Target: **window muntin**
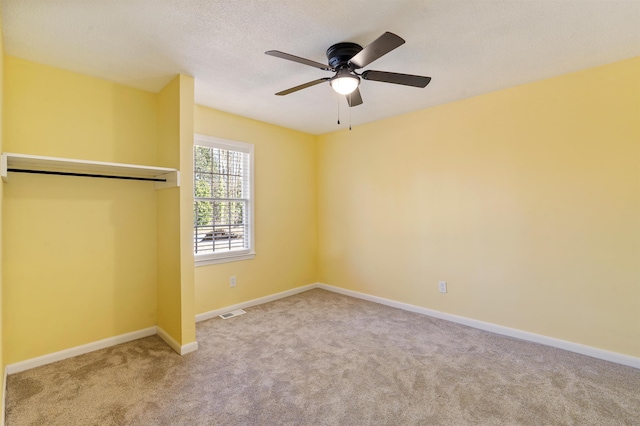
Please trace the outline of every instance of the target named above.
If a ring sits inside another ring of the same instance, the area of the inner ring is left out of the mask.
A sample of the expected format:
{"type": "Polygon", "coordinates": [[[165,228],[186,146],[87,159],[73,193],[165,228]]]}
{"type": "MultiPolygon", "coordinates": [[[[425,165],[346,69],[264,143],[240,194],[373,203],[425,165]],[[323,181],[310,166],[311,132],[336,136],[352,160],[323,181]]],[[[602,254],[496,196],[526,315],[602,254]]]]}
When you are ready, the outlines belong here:
{"type": "Polygon", "coordinates": [[[194,150],[194,253],[197,264],[206,264],[253,258],[255,254],[253,248],[253,145],[239,142],[229,141],[196,134],[194,150]]]}

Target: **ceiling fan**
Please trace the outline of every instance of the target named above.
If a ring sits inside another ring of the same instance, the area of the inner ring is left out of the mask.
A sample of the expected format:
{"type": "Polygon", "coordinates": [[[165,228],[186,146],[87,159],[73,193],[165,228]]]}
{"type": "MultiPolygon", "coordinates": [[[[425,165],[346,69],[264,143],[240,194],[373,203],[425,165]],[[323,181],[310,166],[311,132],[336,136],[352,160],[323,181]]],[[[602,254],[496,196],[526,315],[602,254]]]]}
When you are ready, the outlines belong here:
{"type": "Polygon", "coordinates": [[[404,39],[390,32],[386,32],[364,48],[355,43],[343,42],[332,45],[327,51],[328,65],[275,50],[266,51],[265,54],[310,66],[326,71],[336,72],[334,76],[317,79],[276,93],[279,96],[287,95],[294,92],[329,81],[331,86],[337,93],[345,95],[349,106],[353,107],[363,103],[361,95],[358,87],[361,79],[424,88],[431,81],[430,77],[381,71],[368,70],[361,73],[355,71],[364,67],[405,43],[404,39]]]}

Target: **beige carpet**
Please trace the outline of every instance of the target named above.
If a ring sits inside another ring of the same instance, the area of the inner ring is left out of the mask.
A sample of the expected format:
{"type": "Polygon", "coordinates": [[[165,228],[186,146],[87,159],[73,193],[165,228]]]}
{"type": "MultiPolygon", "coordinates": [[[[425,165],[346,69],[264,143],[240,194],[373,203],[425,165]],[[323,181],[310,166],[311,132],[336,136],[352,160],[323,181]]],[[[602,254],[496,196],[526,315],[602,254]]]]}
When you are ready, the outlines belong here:
{"type": "Polygon", "coordinates": [[[640,370],[490,333],[316,289],[295,296],[247,309],[248,314],[228,320],[214,319],[197,324],[198,351],[180,358],[155,336],[9,376],[7,395],[7,425],[288,425],[465,425],[469,424],[512,425],[640,425],[640,370]]]}

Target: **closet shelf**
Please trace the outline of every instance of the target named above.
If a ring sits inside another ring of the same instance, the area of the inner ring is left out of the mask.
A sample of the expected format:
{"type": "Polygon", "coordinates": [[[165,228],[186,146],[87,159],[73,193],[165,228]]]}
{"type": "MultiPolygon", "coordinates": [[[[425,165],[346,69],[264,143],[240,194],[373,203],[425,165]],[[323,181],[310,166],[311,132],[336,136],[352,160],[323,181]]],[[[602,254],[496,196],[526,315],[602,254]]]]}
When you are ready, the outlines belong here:
{"type": "Polygon", "coordinates": [[[76,176],[134,180],[141,180],[154,181],[156,189],[179,187],[180,173],[178,169],[119,163],[114,163],[43,156],[9,153],[2,153],[0,159],[0,176],[4,182],[8,182],[8,172],[54,174],[76,176]]]}

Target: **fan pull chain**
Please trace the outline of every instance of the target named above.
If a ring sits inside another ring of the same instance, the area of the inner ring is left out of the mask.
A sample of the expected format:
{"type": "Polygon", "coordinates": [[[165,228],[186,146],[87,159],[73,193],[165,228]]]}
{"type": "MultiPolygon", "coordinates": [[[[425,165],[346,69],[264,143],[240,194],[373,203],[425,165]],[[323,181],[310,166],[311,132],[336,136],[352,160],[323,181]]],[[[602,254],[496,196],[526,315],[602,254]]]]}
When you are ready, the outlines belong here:
{"type": "MultiPolygon", "coordinates": [[[[352,130],[351,123],[351,107],[349,109],[349,128],[350,132],[352,130]]],[[[348,95],[351,96],[351,95],[352,94],[348,95]]],[[[351,105],[351,101],[350,104],[351,105]]]]}
{"type": "Polygon", "coordinates": [[[338,102],[338,115],[337,124],[340,125],[340,97],[339,95],[337,96],[338,102]]]}

